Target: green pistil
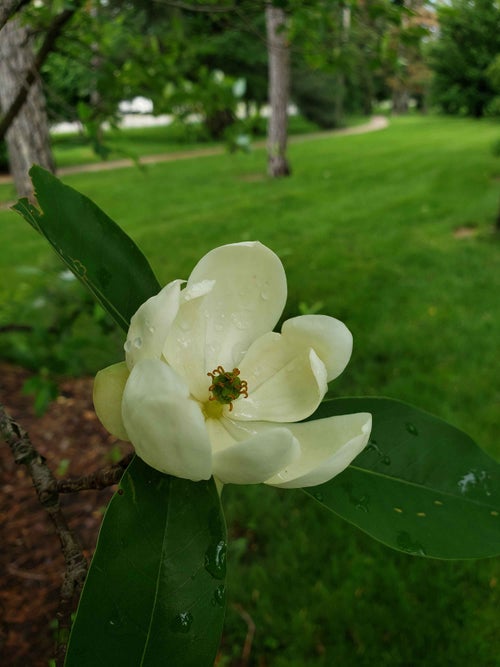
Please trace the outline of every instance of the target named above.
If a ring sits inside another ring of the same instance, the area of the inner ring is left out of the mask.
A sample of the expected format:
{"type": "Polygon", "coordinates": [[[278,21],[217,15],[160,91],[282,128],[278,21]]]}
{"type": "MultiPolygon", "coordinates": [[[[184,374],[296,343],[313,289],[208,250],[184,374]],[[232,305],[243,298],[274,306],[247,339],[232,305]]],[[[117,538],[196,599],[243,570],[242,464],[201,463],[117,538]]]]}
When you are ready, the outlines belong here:
{"type": "Polygon", "coordinates": [[[246,398],[248,397],[248,391],[247,382],[239,377],[240,371],[237,367],[230,372],[224,370],[222,366],[218,366],[213,372],[206,374],[212,378],[212,383],[208,390],[213,393],[208,400],[212,401],[216,401],[221,404],[229,405],[229,410],[232,411],[232,402],[242,395],[246,398]]]}

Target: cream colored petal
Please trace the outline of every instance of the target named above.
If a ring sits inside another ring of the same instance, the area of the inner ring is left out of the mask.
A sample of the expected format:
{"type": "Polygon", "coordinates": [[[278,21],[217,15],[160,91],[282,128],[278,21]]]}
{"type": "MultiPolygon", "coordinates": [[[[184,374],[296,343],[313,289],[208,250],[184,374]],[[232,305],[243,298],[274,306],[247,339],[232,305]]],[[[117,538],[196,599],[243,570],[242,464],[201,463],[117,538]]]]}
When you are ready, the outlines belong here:
{"type": "Polygon", "coordinates": [[[138,455],[153,468],[175,476],[196,481],[203,479],[209,479],[212,473],[211,449],[205,422],[199,404],[190,398],[187,386],[167,364],[159,360],[145,359],[135,364],[125,387],[122,405],[122,414],[123,422],[138,455]]]}
{"type": "Polygon", "coordinates": [[[325,315],[304,315],[287,320],[282,326],[282,334],[295,344],[313,348],[327,369],[327,383],[341,374],[347,365],[351,356],[353,343],[352,335],[346,326],[341,321],[325,315]]]}
{"type": "Polygon", "coordinates": [[[183,280],[175,280],[164,287],[160,292],[143,303],[131,319],[126,341],[124,346],[127,364],[130,370],[133,368],[134,364],[143,359],[152,358],[159,359],[162,353],[165,340],[168,332],[178,312],[180,301],[180,290],[183,280]]]}
{"type": "Polygon", "coordinates": [[[214,476],[224,483],[245,484],[252,484],[264,482],[269,477],[293,462],[300,454],[300,445],[287,428],[275,427],[254,435],[247,439],[217,451],[213,456],[213,466],[214,476]]]}
{"type": "Polygon", "coordinates": [[[233,403],[233,410],[225,414],[236,420],[261,420],[277,422],[289,422],[301,420],[311,415],[316,409],[327,391],[326,372],[324,365],[312,348],[303,346],[301,340],[297,341],[286,336],[271,332],[257,339],[250,348],[239,367],[241,372],[240,377],[248,383],[248,399],[241,396],[233,403]]]}
{"type": "Polygon", "coordinates": [[[122,398],[124,389],[129,376],[129,371],[125,362],[120,362],[104,369],[98,372],[94,380],[93,391],[93,400],[96,413],[101,422],[108,431],[119,439],[127,441],[130,440],[122,420],[121,411],[122,398]]]}
{"type": "Polygon", "coordinates": [[[206,370],[206,353],[204,343],[207,325],[207,319],[203,313],[203,302],[207,297],[203,295],[201,297],[186,300],[181,304],[178,315],[169,331],[163,350],[163,354],[167,362],[184,380],[189,388],[191,395],[201,402],[207,401],[210,395],[208,388],[211,383],[206,370]]]}
{"type": "Polygon", "coordinates": [[[188,281],[187,287],[205,281],[215,281],[214,287],[200,302],[194,310],[187,303],[180,308],[176,323],[176,331],[169,335],[165,349],[167,359],[178,368],[193,368],[193,354],[197,365],[202,365],[196,373],[199,379],[220,365],[229,370],[237,367],[243,355],[253,340],[274,327],[280,316],[286,301],[286,280],[284,270],[280,260],[271,250],[257,242],[228,245],[216,248],[203,257],[194,269],[188,281]]]}
{"type": "Polygon", "coordinates": [[[364,448],[368,441],[371,430],[372,419],[370,413],[358,413],[354,414],[338,416],[296,424],[285,425],[297,439],[301,447],[301,457],[274,476],[266,480],[266,484],[286,488],[291,488],[315,486],[325,482],[342,472],[364,448]]]}

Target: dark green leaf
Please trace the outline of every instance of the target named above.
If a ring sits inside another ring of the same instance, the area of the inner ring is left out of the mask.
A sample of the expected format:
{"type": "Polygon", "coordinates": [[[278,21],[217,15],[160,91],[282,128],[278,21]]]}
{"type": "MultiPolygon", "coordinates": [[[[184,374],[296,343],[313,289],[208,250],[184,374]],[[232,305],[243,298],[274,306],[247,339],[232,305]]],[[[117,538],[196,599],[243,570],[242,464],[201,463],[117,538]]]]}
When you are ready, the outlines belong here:
{"type": "Polygon", "coordinates": [[[34,165],[30,171],[41,211],[22,198],[13,208],[19,213],[40,233],[45,236],[56,252],[72,271],[86,286],[123,329],[127,330],[130,319],[140,305],[159,290],[160,286],[143,254],[129,237],[95,204],[88,198],[62,183],[46,170],[34,165]]]}
{"type": "Polygon", "coordinates": [[[120,485],[107,510],[70,639],[65,667],[109,667],[114,664],[123,667],[152,667],[170,665],[177,667],[213,667],[222,630],[225,605],[225,556],[226,542],[225,525],[214,481],[196,483],[160,474],[135,457],[124,476],[120,485]]]}
{"type": "Polygon", "coordinates": [[[390,547],[415,555],[449,559],[486,557],[500,554],[500,466],[483,452],[469,436],[441,420],[412,406],[387,398],[351,398],[325,401],[313,417],[319,418],[356,412],[372,412],[373,428],[369,445],[341,475],[322,485],[304,491],[345,519],[390,547]]]}

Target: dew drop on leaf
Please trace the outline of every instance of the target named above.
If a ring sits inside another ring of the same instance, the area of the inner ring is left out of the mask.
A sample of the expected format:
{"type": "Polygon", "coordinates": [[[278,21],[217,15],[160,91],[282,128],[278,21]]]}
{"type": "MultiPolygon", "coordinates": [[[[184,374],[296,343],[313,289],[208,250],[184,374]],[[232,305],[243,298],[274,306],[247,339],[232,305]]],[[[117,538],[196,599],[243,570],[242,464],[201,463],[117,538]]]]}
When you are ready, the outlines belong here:
{"type": "Polygon", "coordinates": [[[408,432],[409,433],[415,436],[419,435],[418,434],[418,431],[414,424],[410,422],[407,422],[406,425],[406,429],[408,432]]]}
{"type": "Polygon", "coordinates": [[[172,629],[176,632],[185,634],[189,632],[193,622],[193,618],[192,614],[188,611],[184,612],[181,612],[175,616],[172,625],[172,629]]]}
{"type": "Polygon", "coordinates": [[[225,586],[221,584],[215,589],[213,599],[214,606],[223,606],[225,601],[225,586]]]}
{"type": "Polygon", "coordinates": [[[226,544],[224,540],[219,540],[218,542],[210,544],[205,555],[205,568],[215,579],[224,579],[226,572],[226,544]]]}
{"type": "Polygon", "coordinates": [[[424,547],[417,541],[412,540],[410,535],[405,531],[400,531],[397,535],[397,547],[403,551],[412,555],[416,555],[425,556],[426,554],[424,547]]]}

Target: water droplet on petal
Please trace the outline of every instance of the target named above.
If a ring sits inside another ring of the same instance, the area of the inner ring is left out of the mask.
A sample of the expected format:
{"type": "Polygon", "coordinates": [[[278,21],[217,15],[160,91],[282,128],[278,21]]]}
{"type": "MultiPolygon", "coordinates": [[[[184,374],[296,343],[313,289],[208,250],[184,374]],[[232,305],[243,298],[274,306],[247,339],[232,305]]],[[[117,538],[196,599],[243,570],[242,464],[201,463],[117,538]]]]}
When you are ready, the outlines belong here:
{"type": "Polygon", "coordinates": [[[174,617],[172,624],[172,629],[176,632],[182,633],[184,634],[188,633],[190,629],[193,622],[193,618],[192,614],[188,611],[184,612],[181,612],[174,617]]]}
{"type": "Polygon", "coordinates": [[[154,334],[155,332],[155,328],[152,326],[150,326],[149,325],[148,330],[150,334],[154,334]]]}
{"type": "Polygon", "coordinates": [[[406,430],[411,434],[415,436],[419,435],[418,434],[418,431],[414,424],[409,422],[407,422],[406,425],[406,430]]]}
{"type": "Polygon", "coordinates": [[[260,295],[262,300],[266,301],[269,300],[269,295],[268,293],[263,291],[260,295]]]}
{"type": "Polygon", "coordinates": [[[130,352],[130,351],[132,347],[132,342],[129,340],[127,340],[124,345],[124,349],[126,353],[130,352]]]}
{"type": "Polygon", "coordinates": [[[134,347],[138,349],[139,349],[143,346],[142,345],[143,342],[141,337],[136,337],[133,342],[134,347]]]}

